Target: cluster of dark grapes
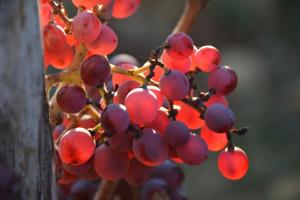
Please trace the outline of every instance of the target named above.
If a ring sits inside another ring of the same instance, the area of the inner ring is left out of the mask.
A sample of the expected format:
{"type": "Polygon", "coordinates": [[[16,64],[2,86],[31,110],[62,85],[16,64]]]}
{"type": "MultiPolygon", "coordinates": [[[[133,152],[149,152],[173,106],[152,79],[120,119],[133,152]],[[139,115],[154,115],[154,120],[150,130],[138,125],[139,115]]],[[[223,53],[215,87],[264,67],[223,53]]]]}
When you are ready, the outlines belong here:
{"type": "Polygon", "coordinates": [[[208,158],[208,151],[221,151],[218,158],[218,167],[222,175],[228,179],[235,180],[242,178],[248,170],[248,159],[246,153],[232,144],[232,135],[242,135],[246,132],[246,128],[238,129],[234,127],[235,117],[229,106],[225,96],[233,92],[237,85],[237,75],[231,67],[221,65],[221,55],[218,49],[212,46],[204,46],[197,48],[190,37],[182,32],[173,33],[168,36],[163,45],[151,52],[147,62],[142,67],[138,67],[138,62],[132,56],[121,54],[110,58],[106,57],[116,49],[118,42],[117,36],[98,11],[102,6],[111,8],[111,15],[115,18],[124,18],[134,14],[142,0],[73,0],[73,4],[81,11],[68,23],[61,19],[56,9],[60,9],[60,14],[66,14],[61,1],[57,2],[47,0],[41,2],[40,8],[42,33],[43,37],[45,68],[49,65],[67,72],[76,58],[76,52],[83,46],[89,50],[82,62],[77,66],[79,81],[60,84],[54,96],[59,107],[63,112],[62,122],[56,126],[53,132],[53,139],[56,149],[56,165],[60,184],[64,185],[73,183],[80,178],[92,181],[102,179],[112,181],[124,179],[128,184],[135,186],[141,186],[141,199],[152,199],[148,196],[162,193],[175,200],[185,198],[180,187],[183,178],[182,171],[173,163],[185,163],[191,165],[200,165],[208,158]],[[207,92],[199,92],[194,80],[200,73],[208,73],[208,83],[207,92]]]}

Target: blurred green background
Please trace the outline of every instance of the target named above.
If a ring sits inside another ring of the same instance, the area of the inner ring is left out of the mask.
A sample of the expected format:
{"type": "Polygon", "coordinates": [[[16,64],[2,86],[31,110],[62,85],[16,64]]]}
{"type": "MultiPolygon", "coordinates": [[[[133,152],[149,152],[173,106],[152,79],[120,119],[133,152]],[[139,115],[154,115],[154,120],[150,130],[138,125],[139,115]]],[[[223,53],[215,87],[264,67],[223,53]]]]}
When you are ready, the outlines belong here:
{"type": "MultiPolygon", "coordinates": [[[[208,161],[199,167],[184,166],[186,175],[185,186],[189,199],[194,200],[204,199],[212,200],[300,200],[300,67],[300,1],[292,0],[210,0],[206,8],[201,13],[198,18],[191,34],[196,45],[200,46],[208,44],[213,45],[220,49],[222,53],[222,64],[231,66],[236,70],[239,77],[239,85],[235,92],[228,97],[230,104],[236,115],[238,127],[247,125],[251,128],[248,134],[242,137],[234,136],[234,143],[248,153],[250,161],[250,168],[247,176],[242,180],[233,182],[225,179],[219,174],[216,163],[217,153],[210,153],[208,161]]],[[[172,30],[184,7],[185,0],[142,0],[141,7],[135,15],[123,20],[112,19],[111,27],[119,34],[119,47],[115,53],[127,53],[133,55],[142,63],[147,59],[151,50],[160,45],[172,30]]],[[[203,88],[207,87],[204,74],[199,83],[203,88]]]]}

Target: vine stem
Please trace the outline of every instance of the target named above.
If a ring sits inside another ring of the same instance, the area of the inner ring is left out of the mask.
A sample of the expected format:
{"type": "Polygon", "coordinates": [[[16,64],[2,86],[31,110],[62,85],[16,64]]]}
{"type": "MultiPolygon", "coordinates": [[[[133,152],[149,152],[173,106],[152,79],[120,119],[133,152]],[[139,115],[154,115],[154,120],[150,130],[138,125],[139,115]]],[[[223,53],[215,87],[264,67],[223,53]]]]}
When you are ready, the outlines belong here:
{"type": "Polygon", "coordinates": [[[63,21],[67,26],[69,30],[70,29],[72,20],[67,17],[62,11],[62,7],[57,3],[53,1],[50,1],[49,3],[52,8],[53,8],[54,14],[58,15],[63,21]]]}

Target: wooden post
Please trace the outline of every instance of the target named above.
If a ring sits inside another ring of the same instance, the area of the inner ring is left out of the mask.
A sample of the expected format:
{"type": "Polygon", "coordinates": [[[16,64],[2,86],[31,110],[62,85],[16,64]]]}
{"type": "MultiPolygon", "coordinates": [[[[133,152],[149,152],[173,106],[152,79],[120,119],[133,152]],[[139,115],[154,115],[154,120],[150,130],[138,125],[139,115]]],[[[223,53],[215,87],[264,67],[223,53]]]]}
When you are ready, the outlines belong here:
{"type": "Polygon", "coordinates": [[[51,166],[52,160],[52,147],[48,116],[48,105],[46,99],[44,85],[44,71],[42,61],[42,53],[39,26],[38,17],[38,5],[37,0],[2,0],[0,3],[0,163],[13,170],[20,178],[17,184],[18,192],[14,195],[14,199],[25,200],[46,200],[55,199],[53,175],[51,166]]]}

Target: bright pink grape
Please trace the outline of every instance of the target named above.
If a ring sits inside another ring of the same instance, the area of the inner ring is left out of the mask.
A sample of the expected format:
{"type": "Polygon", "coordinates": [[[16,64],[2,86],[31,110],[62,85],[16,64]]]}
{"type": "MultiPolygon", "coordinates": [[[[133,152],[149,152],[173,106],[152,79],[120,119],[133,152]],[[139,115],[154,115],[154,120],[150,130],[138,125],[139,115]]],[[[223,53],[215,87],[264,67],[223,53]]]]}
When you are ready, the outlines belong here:
{"type": "Polygon", "coordinates": [[[192,58],[193,58],[193,60],[199,69],[204,72],[211,72],[215,70],[219,66],[221,58],[221,54],[218,49],[212,46],[207,45],[200,48],[195,52],[192,58]]]}
{"type": "Polygon", "coordinates": [[[58,69],[64,69],[68,68],[71,64],[73,60],[74,56],[74,49],[66,43],[64,49],[60,52],[51,53],[51,57],[50,64],[54,67],[58,69]]]}
{"type": "Polygon", "coordinates": [[[223,96],[227,95],[233,91],[236,88],[238,80],[237,76],[235,72],[231,67],[226,66],[217,69],[210,74],[208,78],[208,85],[209,89],[214,89],[217,95],[219,95],[223,96]]]}
{"type": "Polygon", "coordinates": [[[226,133],[217,133],[210,130],[206,125],[202,127],[200,133],[201,136],[207,144],[209,150],[212,151],[219,151],[223,149],[227,144],[228,143],[226,135],[226,133]]]}
{"type": "Polygon", "coordinates": [[[123,152],[127,153],[130,149],[131,150],[133,138],[133,134],[130,133],[130,131],[118,132],[112,135],[111,137],[107,138],[108,143],[110,144],[111,148],[117,151],[123,152]]]}
{"type": "Polygon", "coordinates": [[[79,165],[84,163],[88,161],[92,156],[95,150],[95,143],[88,130],[87,130],[83,128],[77,128],[69,130],[62,138],[61,138],[58,149],[59,155],[62,161],[67,164],[75,165],[79,165]]]}
{"type": "Polygon", "coordinates": [[[170,70],[168,73],[163,75],[160,79],[160,89],[162,94],[166,97],[171,100],[181,100],[185,98],[185,97],[188,93],[190,88],[188,80],[184,74],[176,70],[170,70]]]}
{"type": "Polygon", "coordinates": [[[183,73],[189,72],[188,71],[191,65],[191,58],[189,57],[185,59],[180,59],[182,60],[175,59],[169,56],[166,52],[166,50],[164,50],[161,56],[162,61],[165,67],[168,67],[166,68],[171,69],[179,71],[183,73]]]}
{"type": "Polygon", "coordinates": [[[249,162],[247,154],[241,149],[235,146],[233,151],[228,150],[228,148],[227,148],[219,154],[218,161],[218,168],[222,175],[228,179],[232,180],[236,180],[240,179],[245,176],[248,170],[249,166],[249,162]]]}
{"type": "Polygon", "coordinates": [[[83,62],[81,70],[81,75],[82,79],[87,85],[92,86],[101,86],[104,82],[108,80],[111,74],[111,69],[109,64],[107,60],[104,56],[97,55],[93,55],[88,58],[83,62]]]}
{"type": "Polygon", "coordinates": [[[155,94],[151,91],[146,89],[140,88],[136,88],[129,92],[125,100],[125,105],[130,116],[131,121],[142,126],[149,124],[155,120],[158,110],[158,103],[155,94]]]}
{"type": "Polygon", "coordinates": [[[73,114],[78,112],[81,111],[86,104],[87,101],[85,91],[80,87],[76,85],[69,85],[65,86],[58,91],[56,99],[58,105],[64,112],[73,114]]]}
{"type": "Polygon", "coordinates": [[[180,146],[178,146],[176,147],[176,151],[179,157],[186,163],[192,165],[197,165],[202,163],[207,159],[208,155],[208,148],[206,143],[205,142],[199,135],[191,134],[190,138],[188,142],[180,146]]]}
{"type": "Polygon", "coordinates": [[[135,158],[134,158],[130,160],[129,168],[127,173],[124,178],[128,183],[134,186],[138,186],[143,184],[147,179],[154,168],[150,166],[145,165],[140,162],[135,158]]]}
{"type": "Polygon", "coordinates": [[[124,153],[113,150],[111,147],[107,146],[104,144],[100,145],[102,146],[97,147],[94,158],[94,168],[97,174],[102,178],[108,180],[117,180],[123,178],[126,174],[128,170],[129,166],[129,160],[127,154],[128,153],[124,153]]]}
{"type": "Polygon", "coordinates": [[[130,16],[134,14],[137,10],[141,2],[141,0],[115,0],[115,2],[113,8],[112,16],[116,18],[125,18],[130,16]]]}
{"type": "Polygon", "coordinates": [[[178,59],[178,60],[182,59],[186,59],[190,57],[192,55],[193,51],[194,48],[192,39],[186,34],[182,32],[177,32],[170,35],[169,35],[166,41],[167,45],[166,52],[168,55],[174,59],[178,59]]]}
{"type": "Polygon", "coordinates": [[[187,126],[183,123],[179,121],[171,121],[167,127],[164,135],[163,136],[164,141],[170,145],[171,146],[179,146],[184,144],[187,143],[190,137],[190,131],[187,126]]]}
{"type": "Polygon", "coordinates": [[[212,105],[217,103],[222,104],[227,107],[228,107],[229,104],[227,100],[224,96],[214,95],[212,95],[207,102],[203,102],[206,107],[210,107],[212,105]]]}
{"type": "Polygon", "coordinates": [[[101,29],[102,26],[100,21],[96,15],[88,11],[83,11],[75,16],[72,22],[72,28],[74,37],[79,41],[84,42],[91,42],[95,40],[97,40],[96,39],[100,33],[101,29]]]}
{"type": "Polygon", "coordinates": [[[208,128],[215,132],[219,133],[223,133],[229,131],[233,126],[235,121],[235,117],[233,112],[232,112],[230,108],[226,107],[222,104],[218,104],[218,103],[210,106],[206,111],[204,117],[205,122],[208,128]]]}
{"type": "MultiPolygon", "coordinates": [[[[130,78],[124,75],[115,73],[114,75],[113,73],[112,80],[114,84],[120,84],[126,81],[131,80],[130,78]]],[[[132,69],[136,69],[137,67],[131,64],[123,64],[116,66],[118,67],[129,70],[132,69]]]]}
{"type": "Polygon", "coordinates": [[[43,30],[43,39],[45,51],[47,51],[51,53],[59,53],[63,51],[64,50],[67,43],[66,42],[66,36],[64,30],[59,26],[53,23],[49,23],[51,24],[46,25],[43,30]]]}
{"type": "Polygon", "coordinates": [[[157,131],[161,134],[163,135],[165,133],[166,129],[170,122],[170,121],[167,114],[167,109],[161,107],[158,112],[156,117],[154,121],[146,126],[147,128],[151,128],[156,130],[157,131]]]}
{"type": "Polygon", "coordinates": [[[160,107],[163,105],[163,101],[164,101],[163,97],[159,88],[155,86],[150,85],[146,87],[148,88],[147,89],[153,92],[157,98],[157,102],[159,108],[160,107]]]}
{"type": "Polygon", "coordinates": [[[200,117],[200,113],[197,110],[186,104],[180,101],[175,101],[174,104],[174,108],[177,109],[178,112],[176,116],[176,120],[183,122],[189,129],[193,129],[193,130],[201,128],[204,124],[204,119],[203,121],[200,117]]]}
{"type": "Polygon", "coordinates": [[[104,110],[101,115],[100,120],[101,123],[105,130],[112,134],[125,132],[127,129],[130,123],[130,118],[125,106],[121,104],[109,104],[104,110]]]}
{"type": "Polygon", "coordinates": [[[85,43],[87,48],[92,52],[96,54],[105,55],[111,54],[116,48],[118,44],[118,38],[116,34],[110,27],[106,25],[102,25],[100,34],[98,36],[94,41],[85,43]]]}
{"type": "Polygon", "coordinates": [[[129,81],[126,81],[120,84],[118,89],[115,95],[116,97],[114,99],[114,103],[124,104],[125,100],[126,97],[129,92],[134,89],[139,87],[141,85],[137,82],[132,80],[127,80],[129,81]]]}
{"type": "Polygon", "coordinates": [[[158,132],[157,132],[153,129],[145,128],[147,129],[143,129],[141,136],[133,141],[133,151],[135,156],[139,161],[145,165],[152,166],[157,166],[161,164],[167,159],[168,155],[168,146],[162,139],[158,132]]]}

